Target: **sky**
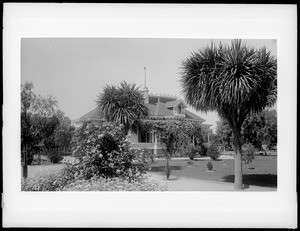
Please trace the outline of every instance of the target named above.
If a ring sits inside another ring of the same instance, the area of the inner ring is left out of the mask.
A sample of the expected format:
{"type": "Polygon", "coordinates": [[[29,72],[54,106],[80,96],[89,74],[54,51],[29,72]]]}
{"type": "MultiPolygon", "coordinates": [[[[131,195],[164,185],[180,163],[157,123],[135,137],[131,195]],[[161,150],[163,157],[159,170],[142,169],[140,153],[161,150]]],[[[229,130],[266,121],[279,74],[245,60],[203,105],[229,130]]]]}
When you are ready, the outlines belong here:
{"type": "MultiPolygon", "coordinates": [[[[58,99],[59,107],[72,120],[76,119],[87,113],[97,106],[96,101],[99,94],[106,84],[118,85],[124,80],[129,83],[134,83],[142,89],[144,85],[144,67],[146,67],[146,83],[150,93],[154,94],[158,93],[174,95],[183,100],[184,98],[181,92],[180,74],[182,61],[189,57],[191,53],[203,48],[213,42],[226,44],[231,42],[231,40],[209,39],[180,39],[128,38],[21,38],[21,83],[28,81],[33,83],[35,92],[44,96],[51,95],[58,99]]],[[[252,39],[250,40],[243,40],[247,45],[259,48],[265,46],[272,55],[277,56],[277,41],[272,39],[252,39]]],[[[211,124],[215,132],[216,123],[219,119],[216,112],[210,112],[206,113],[198,112],[190,107],[188,109],[195,113],[204,119],[206,124],[211,124]]]]}

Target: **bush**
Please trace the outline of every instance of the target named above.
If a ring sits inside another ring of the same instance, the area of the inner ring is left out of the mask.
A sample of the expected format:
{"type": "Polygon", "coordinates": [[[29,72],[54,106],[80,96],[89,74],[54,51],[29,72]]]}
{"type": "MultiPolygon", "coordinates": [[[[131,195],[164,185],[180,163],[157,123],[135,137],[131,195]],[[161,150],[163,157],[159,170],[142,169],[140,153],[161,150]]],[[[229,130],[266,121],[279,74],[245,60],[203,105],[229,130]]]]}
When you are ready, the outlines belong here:
{"type": "Polygon", "coordinates": [[[207,154],[207,147],[204,145],[201,145],[197,146],[197,151],[200,157],[208,155],[207,154]]]}
{"type": "Polygon", "coordinates": [[[250,143],[245,143],[242,147],[242,161],[246,164],[248,164],[252,162],[255,156],[256,150],[252,144],[250,143]]]}
{"type": "Polygon", "coordinates": [[[28,178],[24,180],[22,180],[21,186],[21,190],[24,191],[55,191],[60,190],[64,187],[72,182],[76,179],[75,170],[71,167],[68,166],[64,168],[64,169],[52,172],[46,172],[46,171],[34,177],[28,178]]]}
{"type": "Polygon", "coordinates": [[[134,154],[134,158],[133,161],[134,163],[138,163],[141,168],[141,169],[145,170],[149,168],[152,161],[153,162],[154,162],[154,158],[153,153],[152,151],[146,148],[134,147],[132,146],[131,152],[134,154]]]}
{"type": "Polygon", "coordinates": [[[186,155],[191,159],[189,160],[194,160],[194,159],[197,154],[196,150],[197,151],[195,147],[191,144],[187,146],[186,151],[186,155]]]}
{"type": "Polygon", "coordinates": [[[74,156],[78,158],[79,162],[77,166],[79,173],[79,175],[85,179],[89,179],[95,176],[107,178],[112,177],[125,177],[132,180],[141,176],[144,171],[143,166],[139,165],[134,165],[134,161],[136,158],[136,152],[130,148],[130,144],[125,135],[125,133],[122,125],[118,125],[101,121],[96,123],[90,122],[86,122],[76,131],[72,141],[74,156]]]}
{"type": "Polygon", "coordinates": [[[213,160],[217,160],[220,156],[221,154],[217,146],[218,145],[212,144],[208,147],[207,152],[207,156],[211,158],[213,160]]]}
{"type": "Polygon", "coordinates": [[[210,171],[214,170],[213,169],[213,164],[209,161],[207,164],[207,169],[210,171]]]}
{"type": "Polygon", "coordinates": [[[137,181],[129,181],[123,178],[112,178],[108,179],[102,178],[92,178],[89,180],[78,180],[66,186],[61,190],[64,191],[165,191],[167,187],[159,185],[156,181],[152,180],[148,180],[145,176],[137,181]]]}
{"type": "Polygon", "coordinates": [[[47,150],[45,155],[47,155],[51,163],[58,163],[63,160],[63,152],[61,150],[57,149],[51,149],[47,150]]]}

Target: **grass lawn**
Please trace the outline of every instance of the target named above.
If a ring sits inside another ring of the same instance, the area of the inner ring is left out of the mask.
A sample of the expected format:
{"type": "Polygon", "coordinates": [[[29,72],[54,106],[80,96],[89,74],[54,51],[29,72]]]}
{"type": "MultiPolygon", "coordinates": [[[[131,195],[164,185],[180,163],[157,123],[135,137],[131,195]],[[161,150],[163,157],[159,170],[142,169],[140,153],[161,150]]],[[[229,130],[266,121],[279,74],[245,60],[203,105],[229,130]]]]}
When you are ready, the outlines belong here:
{"type": "MultiPolygon", "coordinates": [[[[206,180],[224,182],[234,182],[234,159],[227,159],[212,161],[214,172],[207,172],[207,164],[209,160],[200,158],[192,161],[187,158],[185,159],[174,159],[170,162],[173,167],[172,175],[176,176],[183,177],[206,180]]],[[[277,156],[256,156],[252,163],[247,166],[243,165],[243,180],[244,184],[249,185],[261,186],[268,187],[277,188],[277,156]]],[[[150,172],[156,172],[162,174],[164,174],[165,159],[157,159],[151,166],[150,172]]]]}

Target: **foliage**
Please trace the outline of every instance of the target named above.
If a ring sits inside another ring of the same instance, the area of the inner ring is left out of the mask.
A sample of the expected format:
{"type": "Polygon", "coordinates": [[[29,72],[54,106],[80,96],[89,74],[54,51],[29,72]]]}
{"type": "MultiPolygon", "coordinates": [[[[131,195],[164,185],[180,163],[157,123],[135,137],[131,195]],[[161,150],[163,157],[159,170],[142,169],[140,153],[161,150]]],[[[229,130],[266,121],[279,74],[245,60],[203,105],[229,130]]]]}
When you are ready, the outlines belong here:
{"type": "Polygon", "coordinates": [[[193,53],[190,57],[183,61],[182,66],[183,71],[181,80],[183,87],[183,93],[188,104],[201,111],[217,111],[221,117],[227,120],[233,132],[234,147],[235,151],[235,189],[242,189],[242,156],[241,147],[242,143],[241,132],[242,125],[246,117],[249,113],[262,111],[264,108],[274,106],[277,96],[277,60],[264,47],[260,49],[256,49],[249,47],[240,40],[235,40],[229,45],[223,45],[215,46],[212,42],[211,46],[193,53]]]}
{"type": "Polygon", "coordinates": [[[64,112],[57,110],[56,116],[57,115],[59,121],[59,125],[58,126],[54,132],[54,138],[55,146],[60,148],[66,151],[67,149],[68,151],[71,147],[71,142],[73,135],[75,131],[75,127],[72,124],[70,118],[64,115],[64,112]]]}
{"type": "Polygon", "coordinates": [[[236,113],[239,124],[243,121],[245,116],[251,111],[260,111],[267,106],[271,106],[275,103],[277,94],[277,77],[276,73],[277,63],[276,59],[264,48],[256,50],[247,46],[239,40],[234,40],[231,45],[223,45],[215,46],[212,42],[211,46],[197,52],[192,53],[191,57],[183,61],[183,66],[182,79],[183,89],[187,102],[200,110],[206,111],[217,110],[220,114],[228,119],[230,124],[232,124],[232,116],[230,116],[230,112],[236,113]]]}
{"type": "Polygon", "coordinates": [[[190,144],[194,141],[195,143],[199,145],[203,143],[203,140],[201,130],[201,124],[196,122],[189,122],[182,120],[175,120],[177,121],[169,120],[162,121],[158,120],[154,120],[152,121],[148,121],[143,124],[143,129],[150,131],[155,131],[159,137],[159,141],[162,145],[165,154],[167,159],[170,159],[180,148],[185,147],[190,144]]]}
{"type": "MultiPolygon", "coordinates": [[[[263,145],[267,145],[268,148],[273,144],[277,144],[277,115],[276,110],[264,110],[259,113],[252,113],[247,116],[242,126],[241,134],[243,142],[248,142],[254,145],[255,148],[262,148],[263,145]]],[[[222,119],[217,123],[217,127],[216,131],[219,141],[227,146],[227,148],[232,146],[233,140],[233,132],[228,123],[225,119],[222,119]]]]}
{"type": "MultiPolygon", "coordinates": [[[[150,120],[152,121],[147,121],[143,123],[142,129],[149,131],[154,131],[159,137],[159,141],[162,146],[164,155],[165,155],[167,162],[174,156],[176,152],[180,151],[180,149],[185,148],[193,142],[198,145],[203,144],[202,132],[200,123],[181,120],[164,120],[166,121],[158,120],[150,120]]],[[[171,173],[171,169],[167,164],[165,168],[165,172],[168,180],[171,173]]]]}
{"type": "Polygon", "coordinates": [[[196,148],[192,145],[188,145],[187,148],[187,154],[190,159],[190,160],[194,160],[195,157],[197,153],[196,152],[196,148]]]}
{"type": "Polygon", "coordinates": [[[245,142],[249,142],[253,144],[256,148],[260,148],[264,145],[265,145],[270,148],[271,144],[276,144],[277,142],[277,114],[276,110],[264,110],[263,112],[249,114],[245,120],[242,129],[242,135],[245,142]]]}
{"type": "Polygon", "coordinates": [[[100,177],[124,177],[130,180],[141,176],[144,171],[143,166],[138,165],[134,165],[135,155],[135,151],[131,150],[129,141],[126,138],[123,125],[117,125],[102,121],[96,123],[90,122],[85,122],[75,133],[72,140],[74,156],[78,158],[79,162],[77,165],[79,175],[85,179],[89,179],[95,176],[100,177]]]}
{"type": "Polygon", "coordinates": [[[67,166],[61,170],[54,171],[48,172],[46,171],[36,176],[29,178],[26,179],[22,181],[21,188],[22,191],[54,191],[61,190],[61,189],[75,180],[75,172],[73,168],[69,166],[67,166]]]}
{"type": "Polygon", "coordinates": [[[194,160],[194,159],[197,155],[201,157],[202,156],[206,155],[206,150],[207,150],[205,146],[204,145],[200,145],[196,146],[191,144],[187,146],[186,151],[186,155],[191,159],[189,160],[194,160]]]}
{"type": "Polygon", "coordinates": [[[30,164],[32,162],[33,158],[33,151],[35,148],[36,141],[34,135],[31,131],[31,122],[32,124],[30,109],[36,96],[35,95],[32,90],[33,88],[33,84],[28,82],[27,82],[21,86],[21,140],[22,160],[24,161],[25,152],[27,155],[26,164],[30,164]]]}
{"type": "Polygon", "coordinates": [[[213,165],[210,160],[209,162],[208,160],[207,167],[208,171],[212,171],[213,169],[213,165]]]}
{"type": "Polygon", "coordinates": [[[111,178],[107,179],[103,178],[93,178],[89,180],[78,180],[66,186],[61,190],[64,191],[163,191],[167,190],[166,186],[162,186],[157,182],[153,180],[150,180],[145,177],[144,177],[137,181],[129,181],[125,179],[119,178],[111,178]]]}
{"type": "Polygon", "coordinates": [[[141,148],[138,146],[136,146],[131,144],[130,147],[131,152],[134,154],[134,162],[140,165],[141,168],[146,170],[147,169],[149,168],[151,163],[154,162],[154,156],[152,151],[146,148],[141,148]]]}
{"type": "Polygon", "coordinates": [[[26,153],[27,164],[31,164],[34,154],[36,154],[40,151],[39,146],[44,146],[48,149],[59,148],[69,148],[71,137],[73,134],[74,129],[69,118],[64,116],[63,112],[57,109],[57,100],[52,96],[48,96],[44,97],[33,92],[33,84],[26,81],[21,87],[21,139],[22,159],[24,159],[24,153],[26,153]]]}
{"type": "Polygon", "coordinates": [[[211,144],[208,148],[207,152],[207,156],[211,158],[213,160],[217,160],[220,156],[221,154],[216,144],[212,143],[214,144],[211,144]]]}
{"type": "Polygon", "coordinates": [[[106,85],[103,89],[103,93],[99,94],[97,102],[101,109],[107,121],[123,124],[126,132],[133,126],[138,126],[142,119],[148,115],[148,109],[145,104],[142,92],[140,92],[138,87],[134,84],[129,84],[124,81],[118,87],[111,85],[106,85]]]}
{"type": "Polygon", "coordinates": [[[248,164],[252,162],[255,156],[256,149],[254,147],[251,143],[245,143],[244,145],[243,143],[242,150],[242,159],[245,164],[248,164]]]}
{"type": "Polygon", "coordinates": [[[219,119],[221,120],[217,122],[216,131],[216,139],[228,149],[231,149],[233,145],[232,140],[233,142],[233,134],[232,130],[230,126],[226,120],[222,118],[219,119]]]}
{"type": "Polygon", "coordinates": [[[55,148],[51,148],[53,149],[48,149],[46,152],[46,154],[51,162],[52,163],[58,163],[63,160],[63,154],[62,150],[55,148]]]}

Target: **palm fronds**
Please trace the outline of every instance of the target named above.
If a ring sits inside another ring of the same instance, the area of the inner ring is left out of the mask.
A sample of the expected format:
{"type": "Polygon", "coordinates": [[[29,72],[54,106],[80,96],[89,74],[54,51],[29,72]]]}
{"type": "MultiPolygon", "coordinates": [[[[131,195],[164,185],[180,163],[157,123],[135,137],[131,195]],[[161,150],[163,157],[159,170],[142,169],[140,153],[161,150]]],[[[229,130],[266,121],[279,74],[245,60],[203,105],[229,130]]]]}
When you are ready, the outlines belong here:
{"type": "Polygon", "coordinates": [[[267,106],[271,106],[276,102],[277,94],[277,62],[275,58],[271,56],[269,52],[264,48],[256,50],[243,44],[241,40],[233,40],[231,45],[224,45],[220,44],[219,46],[212,45],[196,52],[192,53],[190,57],[182,62],[182,74],[181,81],[183,89],[183,93],[187,102],[195,108],[202,111],[218,110],[222,113],[227,113],[228,109],[237,117],[243,117],[244,111],[259,111],[267,106]]]}
{"type": "Polygon", "coordinates": [[[103,88],[102,94],[99,94],[97,102],[100,107],[101,111],[104,113],[106,120],[120,123],[124,125],[126,130],[135,125],[139,123],[140,119],[141,119],[148,115],[148,109],[144,103],[144,100],[142,92],[139,89],[134,83],[129,84],[124,81],[119,86],[107,85],[103,88]]]}

